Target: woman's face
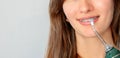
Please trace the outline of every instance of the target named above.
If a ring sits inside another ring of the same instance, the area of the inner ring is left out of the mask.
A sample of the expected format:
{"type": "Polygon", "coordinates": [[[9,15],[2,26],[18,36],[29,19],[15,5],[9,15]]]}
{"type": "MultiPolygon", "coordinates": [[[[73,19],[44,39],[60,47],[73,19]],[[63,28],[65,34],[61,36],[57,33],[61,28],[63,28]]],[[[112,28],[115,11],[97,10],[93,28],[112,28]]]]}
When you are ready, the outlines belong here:
{"type": "Polygon", "coordinates": [[[99,33],[104,34],[104,32],[110,28],[110,26],[113,16],[114,9],[114,5],[113,0],[65,0],[63,4],[63,9],[65,14],[67,18],[66,21],[68,21],[72,26],[75,30],[76,34],[87,37],[95,36],[94,32],[92,30],[89,20],[90,18],[94,19],[96,31],[97,30],[99,33]]]}

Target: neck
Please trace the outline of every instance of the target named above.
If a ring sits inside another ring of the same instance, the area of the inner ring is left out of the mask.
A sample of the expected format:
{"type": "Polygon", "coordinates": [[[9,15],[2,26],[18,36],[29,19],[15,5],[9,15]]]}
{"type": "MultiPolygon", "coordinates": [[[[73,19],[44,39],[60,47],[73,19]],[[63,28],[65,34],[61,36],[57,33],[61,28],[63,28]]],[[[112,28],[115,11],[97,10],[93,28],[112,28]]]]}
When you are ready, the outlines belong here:
{"type": "MultiPolygon", "coordinates": [[[[82,56],[84,58],[89,58],[89,57],[93,58],[98,58],[99,55],[99,58],[104,58],[105,54],[105,50],[103,45],[102,42],[98,39],[99,38],[95,36],[91,37],[85,37],[78,35],[76,35],[77,45],[77,49],[78,55],[82,56]],[[97,57],[95,57],[95,56],[96,56],[97,57]]],[[[107,31],[102,34],[101,34],[104,39],[106,43],[114,46],[113,42],[112,37],[111,29],[109,28],[107,31]]]]}

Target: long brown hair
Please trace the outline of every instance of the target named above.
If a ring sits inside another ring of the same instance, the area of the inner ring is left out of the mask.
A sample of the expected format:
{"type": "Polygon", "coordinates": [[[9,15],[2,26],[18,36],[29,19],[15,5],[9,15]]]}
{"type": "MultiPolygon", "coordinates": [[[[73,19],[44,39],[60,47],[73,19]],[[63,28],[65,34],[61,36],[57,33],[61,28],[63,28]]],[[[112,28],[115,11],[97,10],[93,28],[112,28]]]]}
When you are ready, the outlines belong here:
{"type": "MultiPolygon", "coordinates": [[[[75,32],[71,25],[66,21],[66,17],[63,11],[62,5],[63,7],[64,0],[50,0],[49,6],[50,22],[50,34],[48,46],[47,53],[47,58],[77,58],[77,52],[76,43],[75,32]]],[[[118,45],[120,42],[119,38],[120,34],[119,36],[120,30],[119,32],[120,24],[120,0],[114,0],[115,9],[112,24],[111,22],[111,27],[113,35],[114,40],[113,38],[115,44],[118,45]]]]}
{"type": "Polygon", "coordinates": [[[118,46],[120,49],[120,0],[114,0],[114,8],[115,10],[114,11],[113,20],[111,24],[111,27],[113,36],[113,40],[116,46],[118,46]]]}

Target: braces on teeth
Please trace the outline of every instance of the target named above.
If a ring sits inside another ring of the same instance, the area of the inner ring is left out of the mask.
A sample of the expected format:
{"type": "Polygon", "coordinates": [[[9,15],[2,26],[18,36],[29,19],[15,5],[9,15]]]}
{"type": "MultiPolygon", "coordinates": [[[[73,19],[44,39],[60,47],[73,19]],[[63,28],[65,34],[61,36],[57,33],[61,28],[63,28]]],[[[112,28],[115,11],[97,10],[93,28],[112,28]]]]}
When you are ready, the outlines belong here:
{"type": "Polygon", "coordinates": [[[90,20],[90,23],[94,32],[98,38],[102,43],[104,45],[105,49],[106,52],[110,51],[112,48],[112,46],[108,44],[104,41],[102,37],[96,30],[94,24],[94,19],[92,17],[90,20]]]}

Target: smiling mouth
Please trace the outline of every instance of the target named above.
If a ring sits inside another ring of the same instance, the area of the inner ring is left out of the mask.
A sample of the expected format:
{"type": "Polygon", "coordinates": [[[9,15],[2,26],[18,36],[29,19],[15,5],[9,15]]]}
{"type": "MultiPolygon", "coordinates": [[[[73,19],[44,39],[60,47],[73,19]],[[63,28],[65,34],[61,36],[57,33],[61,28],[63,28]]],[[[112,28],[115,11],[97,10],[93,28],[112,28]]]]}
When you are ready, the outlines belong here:
{"type": "Polygon", "coordinates": [[[98,21],[99,16],[93,16],[95,17],[83,18],[77,20],[81,23],[79,24],[86,25],[90,25],[90,20],[93,19],[95,23],[97,21],[98,21]]]}

